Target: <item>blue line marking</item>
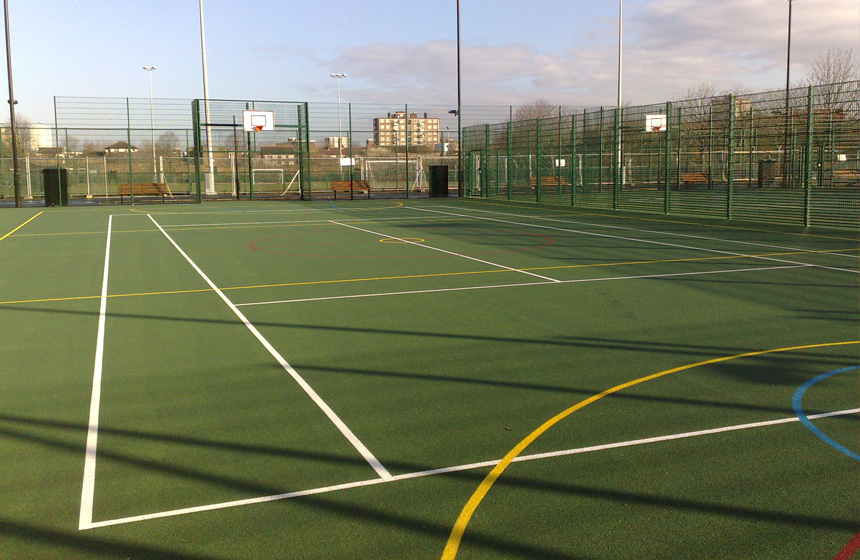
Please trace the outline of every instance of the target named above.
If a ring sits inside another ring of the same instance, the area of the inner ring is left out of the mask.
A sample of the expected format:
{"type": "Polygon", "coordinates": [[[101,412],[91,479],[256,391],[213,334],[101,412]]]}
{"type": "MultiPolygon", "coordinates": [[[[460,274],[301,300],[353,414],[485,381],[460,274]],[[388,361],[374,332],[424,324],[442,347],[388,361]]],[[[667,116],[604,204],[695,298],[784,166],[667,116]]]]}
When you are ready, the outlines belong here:
{"type": "Polygon", "coordinates": [[[795,412],[801,422],[818,437],[826,443],[841,452],[860,462],[860,455],[851,451],[828,436],[811,422],[802,407],[802,398],[807,389],[816,383],[833,375],[860,368],[860,366],[851,366],[820,375],[800,386],[794,394],[792,400],[792,404],[795,412]]]}
{"type": "Polygon", "coordinates": [[[334,208],[339,210],[339,209],[336,205],[332,200],[329,200],[329,201],[334,208]]]}

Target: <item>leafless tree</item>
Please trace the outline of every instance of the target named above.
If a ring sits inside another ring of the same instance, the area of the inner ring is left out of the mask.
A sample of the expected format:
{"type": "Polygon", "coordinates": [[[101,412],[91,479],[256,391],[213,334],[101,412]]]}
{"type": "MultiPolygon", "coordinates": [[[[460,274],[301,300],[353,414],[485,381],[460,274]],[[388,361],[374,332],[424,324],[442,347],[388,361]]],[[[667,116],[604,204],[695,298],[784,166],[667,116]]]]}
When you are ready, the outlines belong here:
{"type": "MultiPolygon", "coordinates": [[[[33,151],[33,146],[31,128],[33,125],[31,121],[25,117],[17,115],[15,131],[16,133],[16,140],[19,156],[27,155],[33,151]]],[[[10,157],[12,152],[11,145],[11,138],[9,121],[2,126],[3,130],[2,138],[3,146],[3,152],[5,157],[10,157]]]]}
{"type": "Polygon", "coordinates": [[[156,139],[155,146],[155,150],[158,155],[165,156],[176,156],[179,152],[180,141],[177,135],[172,131],[167,131],[162,134],[156,139]]]}
{"type": "Polygon", "coordinates": [[[840,48],[834,48],[820,54],[813,64],[811,69],[798,84],[802,86],[814,86],[816,91],[816,104],[828,110],[839,110],[855,99],[858,84],[849,82],[860,80],[860,73],[854,59],[853,49],[844,50],[840,48]]]}
{"type": "Polygon", "coordinates": [[[514,114],[514,119],[518,121],[557,117],[559,113],[559,106],[550,104],[546,99],[539,99],[538,100],[524,104],[517,109],[514,114]]]}

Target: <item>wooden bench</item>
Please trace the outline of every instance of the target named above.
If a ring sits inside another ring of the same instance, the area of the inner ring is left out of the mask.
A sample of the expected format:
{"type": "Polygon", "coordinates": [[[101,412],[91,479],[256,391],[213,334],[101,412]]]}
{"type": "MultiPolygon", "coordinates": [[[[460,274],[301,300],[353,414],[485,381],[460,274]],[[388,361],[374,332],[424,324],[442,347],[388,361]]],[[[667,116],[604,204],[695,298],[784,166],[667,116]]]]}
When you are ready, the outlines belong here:
{"type": "Polygon", "coordinates": [[[837,169],[832,171],[833,185],[849,185],[860,181],[860,170],[848,169],[837,169]]]}
{"type": "Polygon", "coordinates": [[[150,182],[148,183],[124,183],[118,184],[118,191],[122,204],[124,196],[131,196],[133,191],[134,196],[161,195],[163,203],[165,200],[165,196],[167,193],[167,188],[165,183],[160,183],[150,182]]]}
{"type": "MultiPolygon", "coordinates": [[[[551,186],[567,186],[567,183],[563,177],[561,178],[553,176],[541,176],[540,179],[540,183],[542,187],[551,186]]],[[[538,178],[536,177],[531,177],[530,182],[532,187],[537,187],[538,178]]]]}
{"type": "Polygon", "coordinates": [[[684,186],[688,186],[692,184],[708,184],[710,181],[708,173],[696,172],[680,172],[680,181],[684,186]]]}
{"type": "Polygon", "coordinates": [[[365,192],[370,193],[371,187],[370,189],[369,181],[365,180],[347,180],[343,181],[330,181],[330,189],[333,193],[335,200],[338,192],[354,193],[365,192]]]}

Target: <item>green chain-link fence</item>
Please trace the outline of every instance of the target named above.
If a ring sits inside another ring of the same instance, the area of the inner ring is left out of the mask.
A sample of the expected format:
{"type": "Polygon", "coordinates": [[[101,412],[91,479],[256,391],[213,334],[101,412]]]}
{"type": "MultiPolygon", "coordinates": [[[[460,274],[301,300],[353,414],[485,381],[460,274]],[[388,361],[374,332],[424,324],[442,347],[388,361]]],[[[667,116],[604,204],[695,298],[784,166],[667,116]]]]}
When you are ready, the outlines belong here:
{"type": "MultiPolygon", "coordinates": [[[[453,106],[402,104],[305,103],[209,100],[208,119],[205,100],[55,97],[55,123],[29,128],[19,126],[19,183],[26,204],[44,204],[44,168],[65,168],[71,202],[180,201],[265,198],[370,197],[400,197],[427,196],[431,166],[447,166],[451,190],[458,189],[458,118],[453,106]],[[270,110],[275,114],[275,131],[244,132],[242,113],[245,109],[270,110]],[[349,180],[360,186],[362,181],[371,188],[335,193],[332,186],[349,180]],[[387,133],[377,119],[387,120],[387,133]]],[[[15,193],[8,125],[0,142],[0,204],[10,205],[15,193]]],[[[465,106],[461,108],[463,124],[511,119],[515,108],[508,106],[465,106]]]]}
{"type": "Polygon", "coordinates": [[[860,228],[860,81],[797,89],[782,91],[686,100],[647,106],[587,109],[551,118],[464,127],[463,132],[467,195],[594,208],[673,214],[835,228],[860,228]]]}

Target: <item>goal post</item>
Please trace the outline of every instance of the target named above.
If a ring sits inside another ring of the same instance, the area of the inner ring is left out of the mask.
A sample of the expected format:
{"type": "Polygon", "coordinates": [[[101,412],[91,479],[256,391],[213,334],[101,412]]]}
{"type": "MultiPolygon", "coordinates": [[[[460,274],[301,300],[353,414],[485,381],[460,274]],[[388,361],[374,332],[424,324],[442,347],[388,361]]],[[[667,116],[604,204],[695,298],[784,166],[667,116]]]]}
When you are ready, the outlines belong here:
{"type": "Polygon", "coordinates": [[[422,158],[401,159],[363,159],[361,169],[362,179],[368,181],[371,191],[401,191],[418,192],[427,190],[427,181],[422,158]]]}
{"type": "Polygon", "coordinates": [[[252,170],[252,177],[254,188],[257,192],[266,191],[280,192],[285,190],[286,184],[285,180],[286,176],[283,169],[270,169],[256,168],[252,170]]]}

